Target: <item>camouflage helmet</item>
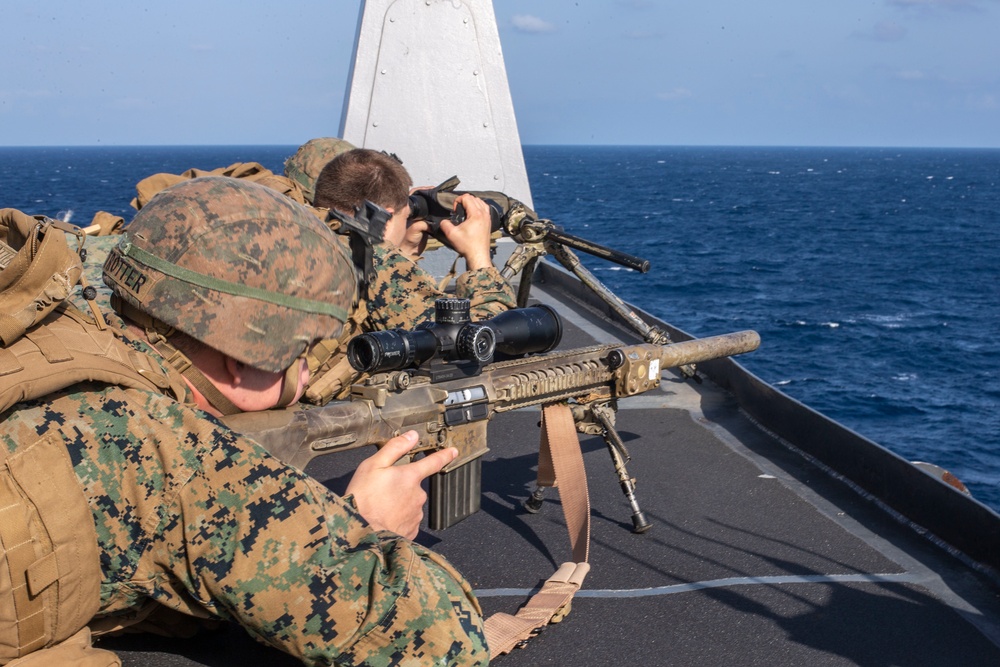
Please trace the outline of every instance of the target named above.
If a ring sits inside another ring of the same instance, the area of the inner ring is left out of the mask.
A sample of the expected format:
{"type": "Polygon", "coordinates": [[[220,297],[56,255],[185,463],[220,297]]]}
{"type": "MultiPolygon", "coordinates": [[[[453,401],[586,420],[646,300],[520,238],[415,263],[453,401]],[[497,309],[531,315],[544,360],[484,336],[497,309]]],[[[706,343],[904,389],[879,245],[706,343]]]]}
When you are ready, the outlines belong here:
{"type": "Polygon", "coordinates": [[[356,147],[342,139],[330,137],[314,138],[299,147],[295,154],[285,161],[284,170],[285,176],[297,182],[303,189],[307,201],[311,203],[313,199],[316,180],[325,165],[336,156],[356,147]]]}
{"type": "Polygon", "coordinates": [[[353,265],[343,245],[311,210],[266,187],[246,180],[212,176],[193,179],[164,189],[138,212],[103,266],[103,281],[126,303],[238,361],[269,372],[285,371],[313,340],[337,337],[348,317],[356,289],[353,265]]]}

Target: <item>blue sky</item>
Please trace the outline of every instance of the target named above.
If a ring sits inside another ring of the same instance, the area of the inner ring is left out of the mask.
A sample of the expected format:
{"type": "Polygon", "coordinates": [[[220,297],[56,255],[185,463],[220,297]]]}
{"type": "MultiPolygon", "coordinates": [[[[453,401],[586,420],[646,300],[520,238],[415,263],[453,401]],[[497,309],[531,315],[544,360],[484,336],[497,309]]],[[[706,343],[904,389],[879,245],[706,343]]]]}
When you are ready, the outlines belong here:
{"type": "MultiPolygon", "coordinates": [[[[523,144],[774,145],[1000,147],[1000,0],[774,0],[753,3],[742,0],[495,0],[494,5],[523,144]]],[[[360,1],[356,0],[284,0],[280,3],[176,0],[147,7],[139,3],[39,1],[4,4],[5,50],[0,65],[0,145],[296,144],[338,131],[360,1]]]]}

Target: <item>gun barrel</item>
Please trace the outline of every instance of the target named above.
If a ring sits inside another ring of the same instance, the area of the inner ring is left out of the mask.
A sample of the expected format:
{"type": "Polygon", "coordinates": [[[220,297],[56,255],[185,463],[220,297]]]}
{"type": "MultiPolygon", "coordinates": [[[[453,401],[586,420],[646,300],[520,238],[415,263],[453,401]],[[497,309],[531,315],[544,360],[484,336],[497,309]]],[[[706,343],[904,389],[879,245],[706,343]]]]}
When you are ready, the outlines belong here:
{"type": "Polygon", "coordinates": [[[649,261],[590,241],[586,239],[553,228],[548,230],[546,235],[549,240],[560,243],[637,271],[641,273],[647,273],[651,267],[649,261]]]}
{"type": "Polygon", "coordinates": [[[741,354],[756,350],[760,344],[760,338],[757,332],[750,330],[731,333],[675,343],[661,347],[660,363],[662,367],[667,368],[697,363],[713,359],[741,354]]]}

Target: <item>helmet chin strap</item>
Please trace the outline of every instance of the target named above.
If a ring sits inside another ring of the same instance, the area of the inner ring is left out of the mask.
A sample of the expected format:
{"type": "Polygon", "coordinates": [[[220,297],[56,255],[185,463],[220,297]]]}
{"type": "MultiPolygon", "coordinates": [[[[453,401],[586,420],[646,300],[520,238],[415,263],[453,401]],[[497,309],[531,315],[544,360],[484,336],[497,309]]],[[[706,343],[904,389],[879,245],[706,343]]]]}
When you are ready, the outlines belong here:
{"type": "Polygon", "coordinates": [[[305,351],[300,355],[294,361],[285,372],[281,395],[275,407],[282,408],[286,407],[292,404],[296,397],[298,389],[299,378],[302,365],[302,360],[306,358],[307,347],[305,351]]]}
{"type": "MultiPolygon", "coordinates": [[[[176,370],[217,410],[224,416],[244,412],[225,396],[218,389],[191,361],[185,354],[170,343],[168,339],[177,332],[174,328],[130,305],[116,295],[112,295],[112,305],[117,311],[130,319],[143,328],[149,342],[165,360],[167,364],[176,370]]],[[[298,384],[294,384],[292,390],[292,397],[298,384]]],[[[283,390],[283,397],[287,390],[283,390]]]]}

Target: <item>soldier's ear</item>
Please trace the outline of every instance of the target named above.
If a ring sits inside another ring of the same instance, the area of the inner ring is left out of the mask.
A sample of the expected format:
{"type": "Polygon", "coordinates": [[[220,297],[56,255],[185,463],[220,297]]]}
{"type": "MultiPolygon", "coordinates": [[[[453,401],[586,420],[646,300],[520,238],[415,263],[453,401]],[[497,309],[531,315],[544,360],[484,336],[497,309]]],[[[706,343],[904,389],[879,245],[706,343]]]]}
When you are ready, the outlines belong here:
{"type": "Polygon", "coordinates": [[[225,363],[224,367],[228,376],[225,380],[233,387],[239,387],[244,381],[249,367],[245,364],[225,354],[225,363]]]}

